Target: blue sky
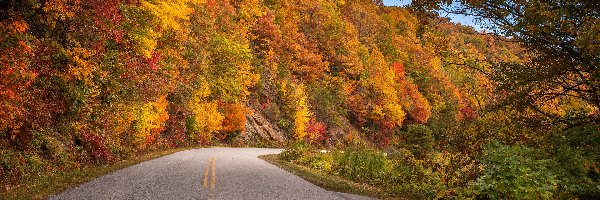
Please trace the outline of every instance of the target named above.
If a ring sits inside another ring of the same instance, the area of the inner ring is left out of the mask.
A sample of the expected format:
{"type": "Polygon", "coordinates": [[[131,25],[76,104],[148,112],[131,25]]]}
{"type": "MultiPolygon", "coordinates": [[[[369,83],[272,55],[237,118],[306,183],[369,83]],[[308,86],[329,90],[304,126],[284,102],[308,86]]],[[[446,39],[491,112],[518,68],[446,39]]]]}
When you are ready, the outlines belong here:
{"type": "MultiPolygon", "coordinates": [[[[448,15],[444,17],[448,17],[450,18],[452,22],[459,23],[470,26],[475,27],[476,30],[481,30],[481,27],[473,22],[473,17],[471,17],[462,15],[446,14],[448,15]]],[[[413,0],[383,0],[384,4],[388,6],[402,6],[410,4],[413,0]]]]}

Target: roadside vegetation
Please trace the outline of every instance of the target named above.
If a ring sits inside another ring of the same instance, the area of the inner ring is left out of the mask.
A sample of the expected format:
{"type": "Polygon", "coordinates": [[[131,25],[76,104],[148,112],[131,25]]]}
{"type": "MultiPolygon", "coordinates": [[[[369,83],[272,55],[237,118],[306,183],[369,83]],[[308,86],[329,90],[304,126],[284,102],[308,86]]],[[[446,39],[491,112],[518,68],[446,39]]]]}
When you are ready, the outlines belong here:
{"type": "Polygon", "coordinates": [[[248,116],[253,110],[265,118],[257,126],[268,124],[291,144],[281,159],[316,170],[382,189],[394,195],[411,198],[554,199],[572,198],[600,199],[600,53],[598,33],[600,29],[600,4],[596,1],[535,1],[423,0],[406,7],[386,7],[381,0],[2,0],[0,4],[0,183],[3,194],[36,184],[40,175],[112,165],[156,150],[213,145],[252,146],[280,146],[288,143],[261,140],[246,129],[248,116]],[[446,12],[476,16],[485,27],[484,31],[452,22],[443,16],[446,12]]]}
{"type": "Polygon", "coordinates": [[[367,184],[353,181],[335,174],[328,173],[331,171],[325,171],[304,166],[280,158],[279,155],[272,154],[270,155],[265,155],[258,157],[291,173],[296,175],[318,186],[327,190],[332,191],[354,194],[381,199],[388,199],[399,198],[398,196],[394,196],[386,191],[367,184]]]}
{"type": "MultiPolygon", "coordinates": [[[[80,167],[72,166],[65,166],[61,170],[51,171],[47,170],[42,174],[37,174],[32,172],[23,174],[36,174],[33,177],[25,177],[19,182],[23,185],[17,186],[13,189],[9,189],[5,192],[0,193],[0,199],[45,199],[50,196],[94,179],[106,174],[134,165],[142,162],[191,148],[175,148],[171,149],[155,150],[133,157],[116,162],[109,165],[93,165],[80,167]]],[[[35,170],[33,169],[22,169],[25,170],[35,170]]]]}
{"type": "MultiPolygon", "coordinates": [[[[457,152],[429,149],[411,148],[416,144],[394,144],[383,150],[361,142],[339,148],[324,150],[320,147],[301,142],[293,144],[280,154],[266,159],[272,163],[324,188],[335,191],[359,194],[384,199],[445,199],[449,198],[470,199],[484,198],[499,199],[515,198],[520,199],[567,199],[571,198],[594,199],[598,192],[597,183],[591,178],[586,178],[585,169],[587,163],[583,160],[577,160],[572,153],[558,154],[562,157],[551,157],[542,150],[521,145],[504,145],[495,140],[483,147],[482,154],[473,158],[457,152]]],[[[428,139],[414,138],[423,141],[428,139]]]]}

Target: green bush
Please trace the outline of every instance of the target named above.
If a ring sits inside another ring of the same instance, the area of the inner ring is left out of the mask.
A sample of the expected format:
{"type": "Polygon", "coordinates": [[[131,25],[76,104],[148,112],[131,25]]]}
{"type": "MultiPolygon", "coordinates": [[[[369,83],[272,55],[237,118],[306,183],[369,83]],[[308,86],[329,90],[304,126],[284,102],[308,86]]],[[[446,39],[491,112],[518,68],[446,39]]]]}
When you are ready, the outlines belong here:
{"type": "MultiPolygon", "coordinates": [[[[456,158],[452,157],[450,153],[429,153],[424,160],[416,158],[410,150],[401,148],[394,151],[388,156],[380,150],[374,149],[359,145],[346,148],[344,151],[320,152],[311,149],[303,143],[293,143],[290,147],[280,154],[280,158],[313,169],[324,172],[333,172],[344,178],[358,182],[372,185],[399,196],[414,199],[424,199],[447,198],[456,196],[456,183],[465,178],[464,177],[463,167],[450,166],[456,158]]],[[[474,167],[470,163],[466,169],[474,167]]],[[[465,162],[459,162],[461,165],[465,162]]]]}
{"type": "Polygon", "coordinates": [[[309,99],[310,103],[313,107],[315,114],[327,124],[327,126],[338,127],[342,125],[343,117],[347,115],[347,111],[342,105],[344,105],[344,93],[338,88],[335,86],[340,83],[338,83],[333,80],[328,80],[324,83],[317,83],[310,85],[309,90],[309,99]]]}
{"type": "Polygon", "coordinates": [[[553,163],[551,159],[541,159],[538,153],[532,149],[524,146],[511,146],[503,145],[496,141],[484,147],[482,162],[485,166],[484,174],[477,179],[473,186],[472,191],[468,191],[468,196],[476,196],[494,199],[551,199],[558,183],[556,177],[549,168],[553,163]]]}
{"type": "Polygon", "coordinates": [[[287,146],[289,147],[279,154],[279,158],[286,161],[291,162],[295,161],[299,159],[305,154],[307,153],[309,149],[306,143],[304,142],[296,142],[289,145],[287,146]]]}
{"type": "Polygon", "coordinates": [[[306,142],[302,141],[300,142],[295,142],[289,145],[283,152],[279,154],[279,158],[286,161],[291,162],[307,167],[318,170],[325,171],[331,171],[333,166],[333,157],[331,153],[325,153],[317,152],[311,148],[306,142]]]}
{"type": "Polygon", "coordinates": [[[414,155],[419,158],[424,158],[427,154],[433,150],[434,138],[431,130],[427,126],[419,124],[412,124],[407,126],[407,130],[401,133],[404,137],[406,142],[405,147],[413,152],[414,155]]]}
{"type": "Polygon", "coordinates": [[[441,177],[443,176],[438,169],[433,168],[431,165],[431,160],[420,160],[415,157],[410,150],[400,148],[390,156],[389,163],[389,170],[386,176],[386,183],[385,187],[391,192],[397,195],[406,197],[410,199],[437,199],[447,197],[445,185],[442,182],[441,177]]]}
{"type": "Polygon", "coordinates": [[[27,180],[47,172],[47,167],[50,166],[50,163],[42,158],[35,154],[21,152],[8,149],[2,149],[0,152],[0,174],[2,178],[6,178],[6,180],[0,179],[0,183],[4,184],[8,184],[12,182],[23,180],[27,180]]]}
{"type": "Polygon", "coordinates": [[[310,167],[310,168],[327,172],[331,171],[333,166],[333,158],[332,154],[328,153],[312,152],[308,153],[305,153],[302,157],[297,160],[298,163],[304,166],[310,167]]]}
{"type": "Polygon", "coordinates": [[[335,153],[333,158],[334,160],[334,170],[339,174],[352,180],[374,184],[379,184],[384,183],[387,178],[385,176],[388,169],[388,161],[386,157],[383,153],[378,151],[360,147],[355,147],[353,148],[349,148],[345,151],[340,151],[335,153]]]}
{"type": "Polygon", "coordinates": [[[585,125],[570,128],[565,130],[561,129],[557,129],[551,132],[552,137],[550,139],[552,146],[551,151],[557,164],[552,169],[560,180],[557,195],[561,199],[572,199],[576,198],[585,199],[600,199],[600,174],[597,169],[600,162],[600,132],[598,127],[593,125],[585,125]]]}
{"type": "Polygon", "coordinates": [[[58,165],[64,165],[69,160],[66,147],[56,138],[52,136],[56,134],[49,131],[44,132],[42,131],[35,131],[34,136],[32,142],[32,149],[36,152],[58,165]]]}

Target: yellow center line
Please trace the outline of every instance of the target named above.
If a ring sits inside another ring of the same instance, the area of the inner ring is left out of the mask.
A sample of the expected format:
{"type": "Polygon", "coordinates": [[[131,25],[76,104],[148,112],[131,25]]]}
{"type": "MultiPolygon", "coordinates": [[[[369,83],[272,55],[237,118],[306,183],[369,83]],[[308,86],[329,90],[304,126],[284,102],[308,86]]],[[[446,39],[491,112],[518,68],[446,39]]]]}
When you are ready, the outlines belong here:
{"type": "Polygon", "coordinates": [[[213,192],[214,193],[216,181],[216,159],[217,158],[213,157],[212,162],[212,167],[211,184],[211,192],[213,192]]]}
{"type": "Polygon", "coordinates": [[[216,157],[213,157],[208,160],[208,161],[205,169],[203,183],[203,187],[206,188],[208,187],[208,178],[210,169],[211,161],[216,157]]]}
{"type": "Polygon", "coordinates": [[[208,182],[209,172],[212,172],[210,176],[211,176],[210,183],[210,190],[208,194],[208,199],[210,200],[214,199],[215,196],[214,191],[215,193],[216,179],[216,156],[213,156],[208,160],[207,165],[205,169],[203,182],[203,186],[204,188],[208,188],[208,182]],[[212,171],[211,169],[212,167],[212,171]]]}

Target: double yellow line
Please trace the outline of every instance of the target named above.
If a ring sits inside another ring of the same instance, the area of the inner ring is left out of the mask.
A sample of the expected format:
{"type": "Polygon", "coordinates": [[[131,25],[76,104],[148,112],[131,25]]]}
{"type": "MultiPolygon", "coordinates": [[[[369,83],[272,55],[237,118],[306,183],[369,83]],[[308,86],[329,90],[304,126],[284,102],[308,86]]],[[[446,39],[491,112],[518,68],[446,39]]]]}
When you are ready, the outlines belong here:
{"type": "Polygon", "coordinates": [[[212,172],[210,178],[210,190],[209,194],[208,199],[214,199],[214,194],[216,179],[216,158],[217,157],[213,156],[208,161],[207,165],[205,169],[203,182],[203,186],[204,188],[208,188],[208,185],[209,171],[212,172]]]}

